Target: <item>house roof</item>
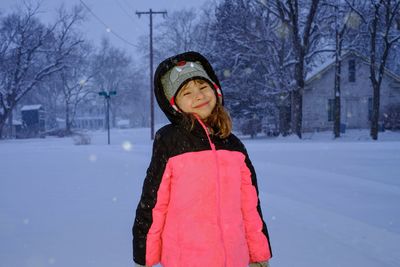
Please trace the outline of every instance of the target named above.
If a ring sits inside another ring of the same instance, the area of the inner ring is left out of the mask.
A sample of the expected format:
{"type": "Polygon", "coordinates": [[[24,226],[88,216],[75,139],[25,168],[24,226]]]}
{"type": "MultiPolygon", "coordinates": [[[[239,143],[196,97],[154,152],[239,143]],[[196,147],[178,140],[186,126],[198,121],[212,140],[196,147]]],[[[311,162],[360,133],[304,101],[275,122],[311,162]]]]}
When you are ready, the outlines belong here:
{"type": "MultiPolygon", "coordinates": [[[[332,67],[336,66],[335,65],[335,59],[333,54],[332,58],[326,61],[322,64],[319,66],[315,68],[306,75],[305,83],[308,84],[314,80],[318,78],[332,67]]],[[[342,56],[342,60],[350,56],[354,56],[358,58],[362,59],[363,63],[368,64],[369,66],[370,62],[367,57],[363,56],[360,54],[353,51],[346,51],[342,56]]],[[[385,74],[386,74],[397,81],[398,82],[400,82],[400,76],[385,68],[385,74]]]]}
{"type": "Polygon", "coordinates": [[[43,105],[38,104],[36,105],[26,105],[21,108],[21,111],[36,110],[40,109],[42,106],[43,105]]]}

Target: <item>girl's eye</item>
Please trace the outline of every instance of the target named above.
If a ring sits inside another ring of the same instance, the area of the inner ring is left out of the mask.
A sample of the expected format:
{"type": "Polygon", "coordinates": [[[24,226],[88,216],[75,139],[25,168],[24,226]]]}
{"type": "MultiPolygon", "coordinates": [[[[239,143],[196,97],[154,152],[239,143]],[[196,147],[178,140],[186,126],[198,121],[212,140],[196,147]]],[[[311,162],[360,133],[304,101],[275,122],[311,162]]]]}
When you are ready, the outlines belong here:
{"type": "Polygon", "coordinates": [[[183,95],[184,96],[190,95],[190,92],[184,92],[183,95]]]}

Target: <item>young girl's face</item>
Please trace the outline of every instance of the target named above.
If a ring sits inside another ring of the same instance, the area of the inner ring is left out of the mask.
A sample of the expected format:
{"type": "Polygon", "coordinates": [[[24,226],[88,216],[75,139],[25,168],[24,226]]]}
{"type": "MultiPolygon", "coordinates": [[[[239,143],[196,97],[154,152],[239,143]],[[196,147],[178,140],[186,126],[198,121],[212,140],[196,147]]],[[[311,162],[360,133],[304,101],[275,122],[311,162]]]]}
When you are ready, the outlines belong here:
{"type": "Polygon", "coordinates": [[[178,93],[176,99],[176,103],[183,112],[188,113],[195,113],[202,119],[206,119],[212,112],[215,106],[217,100],[214,91],[207,82],[199,80],[195,80],[187,83],[178,93]]]}

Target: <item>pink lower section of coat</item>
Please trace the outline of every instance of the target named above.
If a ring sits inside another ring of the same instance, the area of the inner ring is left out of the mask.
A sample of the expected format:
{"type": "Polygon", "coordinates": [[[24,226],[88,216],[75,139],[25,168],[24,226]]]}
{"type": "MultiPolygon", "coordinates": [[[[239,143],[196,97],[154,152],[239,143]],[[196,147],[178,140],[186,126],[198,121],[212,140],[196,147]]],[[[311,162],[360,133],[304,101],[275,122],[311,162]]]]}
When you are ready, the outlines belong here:
{"type": "Polygon", "coordinates": [[[245,163],[245,157],[241,152],[222,150],[209,150],[197,152],[190,152],[170,158],[165,169],[160,187],[157,193],[157,201],[152,213],[153,217],[152,224],[147,236],[146,255],[146,265],[151,266],[161,262],[164,267],[196,266],[214,266],[245,267],[251,262],[267,261],[271,256],[267,239],[262,232],[262,220],[257,210],[258,197],[255,188],[252,184],[250,171],[245,163]]]}

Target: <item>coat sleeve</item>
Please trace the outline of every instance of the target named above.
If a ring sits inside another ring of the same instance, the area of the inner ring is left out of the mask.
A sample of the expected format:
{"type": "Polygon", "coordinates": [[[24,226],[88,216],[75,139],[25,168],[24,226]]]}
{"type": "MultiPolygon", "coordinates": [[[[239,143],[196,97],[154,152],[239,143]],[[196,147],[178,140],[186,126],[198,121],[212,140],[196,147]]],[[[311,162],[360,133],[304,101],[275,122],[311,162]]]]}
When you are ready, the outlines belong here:
{"type": "Polygon", "coordinates": [[[256,174],[254,168],[243,145],[243,149],[245,156],[245,160],[242,166],[241,171],[242,182],[241,187],[241,206],[244,223],[245,232],[250,255],[250,263],[268,261],[272,256],[269,238],[268,231],[262,215],[258,193],[258,188],[256,174]]]}
{"type": "Polygon", "coordinates": [[[133,259],[135,263],[148,266],[156,265],[160,261],[161,255],[161,236],[167,211],[169,201],[170,185],[170,178],[171,174],[170,169],[167,165],[168,157],[167,148],[163,140],[161,135],[157,132],[153,145],[153,151],[151,161],[144,180],[141,197],[136,210],[136,215],[132,229],[133,239],[133,259]]]}

